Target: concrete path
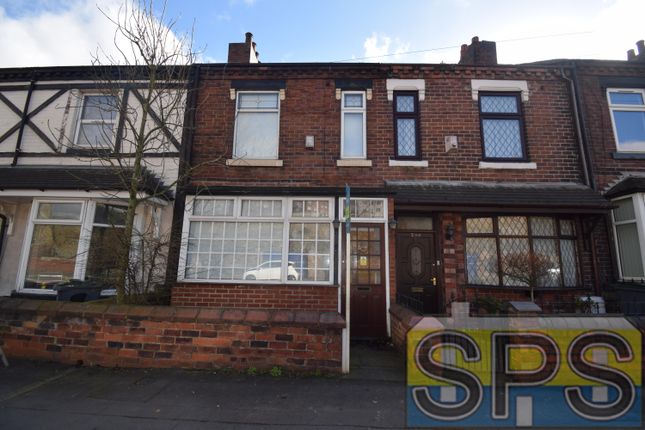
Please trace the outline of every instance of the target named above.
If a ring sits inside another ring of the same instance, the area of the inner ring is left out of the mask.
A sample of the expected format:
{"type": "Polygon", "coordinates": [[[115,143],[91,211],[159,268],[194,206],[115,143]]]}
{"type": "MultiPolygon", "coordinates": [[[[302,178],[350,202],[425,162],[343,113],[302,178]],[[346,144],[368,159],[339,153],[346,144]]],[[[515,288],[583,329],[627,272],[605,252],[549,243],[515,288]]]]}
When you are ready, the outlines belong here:
{"type": "Polygon", "coordinates": [[[4,430],[23,429],[155,429],[297,429],[301,428],[332,429],[403,428],[405,420],[405,385],[402,359],[390,351],[378,351],[366,346],[354,347],[353,371],[350,377],[289,377],[253,376],[202,371],[164,370],[135,370],[69,367],[56,364],[11,360],[10,368],[0,368],[0,428],[4,430]]]}

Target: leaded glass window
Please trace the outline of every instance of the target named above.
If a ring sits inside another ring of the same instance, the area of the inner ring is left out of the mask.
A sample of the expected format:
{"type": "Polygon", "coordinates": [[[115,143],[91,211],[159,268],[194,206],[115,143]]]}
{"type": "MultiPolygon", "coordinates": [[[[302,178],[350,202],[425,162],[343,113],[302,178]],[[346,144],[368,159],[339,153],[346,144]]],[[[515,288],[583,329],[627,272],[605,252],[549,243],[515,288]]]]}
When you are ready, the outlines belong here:
{"type": "Polygon", "coordinates": [[[394,120],[396,151],[396,158],[403,159],[414,159],[420,157],[419,148],[418,125],[419,120],[417,92],[394,92],[394,120]]]}
{"type": "Polygon", "coordinates": [[[529,279],[538,287],[576,287],[579,281],[578,261],[575,238],[575,226],[573,220],[538,216],[501,216],[497,217],[474,217],[466,219],[466,266],[468,285],[478,285],[528,287],[529,279]],[[518,266],[533,277],[518,276],[518,266]]]}
{"type": "Polygon", "coordinates": [[[479,92],[479,102],[484,159],[517,160],[525,159],[526,155],[523,134],[520,94],[511,92],[499,93],[493,93],[479,92]]]}

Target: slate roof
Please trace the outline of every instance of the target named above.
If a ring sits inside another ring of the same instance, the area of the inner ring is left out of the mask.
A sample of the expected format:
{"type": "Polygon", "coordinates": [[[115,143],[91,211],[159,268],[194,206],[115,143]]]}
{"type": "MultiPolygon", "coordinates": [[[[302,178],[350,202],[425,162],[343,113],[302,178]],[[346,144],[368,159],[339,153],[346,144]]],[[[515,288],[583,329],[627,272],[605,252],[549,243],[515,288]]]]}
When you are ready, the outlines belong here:
{"type": "Polygon", "coordinates": [[[617,183],[604,193],[604,196],[609,199],[618,197],[638,192],[645,192],[645,177],[631,176],[623,179],[617,183]]]}
{"type": "Polygon", "coordinates": [[[386,188],[394,192],[394,201],[398,204],[411,204],[471,208],[512,208],[545,209],[556,211],[583,212],[605,212],[612,207],[611,203],[604,198],[598,193],[583,185],[566,183],[532,183],[449,181],[386,181],[386,188]]]}
{"type": "MultiPolygon", "coordinates": [[[[45,166],[20,166],[18,167],[0,167],[0,190],[24,190],[28,189],[47,190],[121,191],[127,191],[127,177],[132,174],[132,170],[108,167],[45,166]]],[[[169,199],[173,197],[172,191],[158,178],[148,170],[144,170],[144,174],[139,187],[139,191],[169,199]]]]}

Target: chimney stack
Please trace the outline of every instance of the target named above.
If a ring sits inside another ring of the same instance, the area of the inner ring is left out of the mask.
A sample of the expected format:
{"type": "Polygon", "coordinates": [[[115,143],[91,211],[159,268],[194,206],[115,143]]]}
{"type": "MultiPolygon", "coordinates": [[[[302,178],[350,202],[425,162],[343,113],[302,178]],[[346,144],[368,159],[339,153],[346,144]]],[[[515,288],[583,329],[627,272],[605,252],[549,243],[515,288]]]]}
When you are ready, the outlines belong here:
{"type": "Polygon", "coordinates": [[[627,60],[631,62],[645,62],[645,42],[644,40],[640,40],[636,42],[636,44],[638,53],[636,55],[635,50],[631,49],[627,51],[627,56],[628,56],[627,60]]]}
{"type": "Polygon", "coordinates": [[[259,54],[256,50],[256,44],[253,40],[253,34],[248,31],[245,35],[245,42],[239,43],[229,43],[228,59],[228,63],[245,64],[259,63],[259,54]]]}
{"type": "Polygon", "coordinates": [[[461,54],[459,64],[464,65],[480,65],[484,66],[491,65],[497,65],[496,43],[491,41],[480,41],[478,37],[473,37],[470,45],[464,44],[461,47],[461,54]]]}

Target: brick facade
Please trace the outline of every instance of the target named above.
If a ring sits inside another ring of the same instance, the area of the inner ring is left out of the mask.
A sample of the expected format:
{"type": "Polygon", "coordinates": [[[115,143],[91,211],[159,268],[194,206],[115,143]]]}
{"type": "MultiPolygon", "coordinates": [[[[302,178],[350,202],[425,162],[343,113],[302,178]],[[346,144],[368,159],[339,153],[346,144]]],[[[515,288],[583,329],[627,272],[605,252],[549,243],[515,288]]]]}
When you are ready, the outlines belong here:
{"type": "MultiPolygon", "coordinates": [[[[559,67],[539,66],[402,65],[344,64],[269,64],[249,65],[205,65],[200,69],[191,162],[196,168],[190,182],[193,192],[255,195],[296,195],[304,190],[310,195],[341,195],[345,184],[374,196],[387,197],[386,181],[458,181],[583,184],[582,166],[571,103],[569,82],[563,78],[559,67]],[[537,165],[535,169],[481,169],[482,153],[479,106],[472,97],[472,79],[526,81],[529,99],[522,102],[527,160],[537,165]],[[234,81],[283,81],[285,98],[280,102],[278,159],[282,161],[282,167],[238,166],[226,165],[225,160],[232,158],[235,122],[236,101],[231,99],[234,81]],[[428,167],[406,167],[389,165],[395,154],[394,141],[393,102],[388,101],[387,78],[406,79],[424,79],[426,100],[419,101],[419,133],[421,160],[428,161],[428,167]],[[371,80],[371,100],[366,100],[367,159],[372,167],[339,167],[341,132],[341,101],[337,99],[337,80],[371,80]],[[458,149],[445,151],[444,136],[458,136],[458,149]],[[305,136],[314,136],[315,148],[305,148],[305,136]]],[[[304,288],[300,286],[222,285],[215,282],[207,284],[178,283],[173,292],[173,303],[187,305],[282,308],[331,310],[338,305],[334,295],[337,289],[304,288]]],[[[492,288],[473,291],[465,286],[464,212],[421,208],[401,211],[390,195],[388,219],[403,215],[429,216],[439,220],[435,228],[441,269],[438,278],[440,289],[440,309],[446,311],[452,301],[473,296],[482,292],[510,298],[527,297],[527,292],[492,288]],[[443,233],[450,223],[456,228],[454,240],[446,240],[443,233]]],[[[591,247],[583,245],[583,221],[577,217],[582,287],[586,293],[599,288],[597,279],[609,279],[611,271],[604,253],[598,257],[599,267],[595,267],[591,247]]],[[[389,230],[389,261],[390,301],[395,304],[397,288],[395,231],[389,230]]],[[[600,223],[594,232],[599,249],[604,252],[605,227],[600,223]]],[[[579,294],[579,289],[574,292],[562,292],[563,296],[579,294]]],[[[528,208],[522,215],[532,215],[528,208]]]]}
{"type": "Polygon", "coordinates": [[[70,364],[98,365],[108,367],[176,367],[201,369],[220,368],[268,370],[275,366],[295,372],[318,371],[340,374],[341,358],[341,330],[344,325],[342,318],[335,312],[255,310],[137,306],[124,306],[51,302],[0,298],[0,345],[8,357],[48,360],[70,364]]]}
{"type": "Polygon", "coordinates": [[[236,308],[250,308],[337,311],[338,306],[338,290],[332,286],[290,285],[267,285],[249,284],[245,285],[225,284],[206,284],[184,283],[174,287],[172,298],[172,306],[198,306],[236,308]]]}

